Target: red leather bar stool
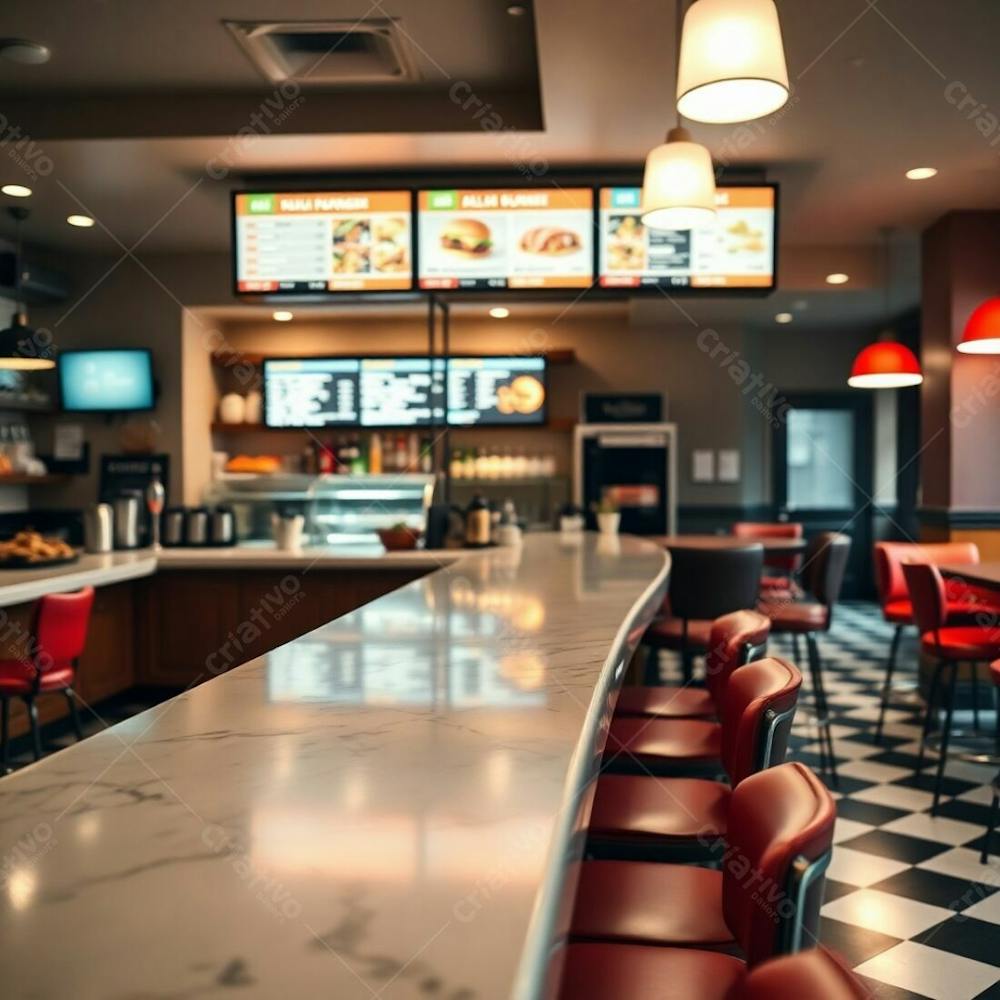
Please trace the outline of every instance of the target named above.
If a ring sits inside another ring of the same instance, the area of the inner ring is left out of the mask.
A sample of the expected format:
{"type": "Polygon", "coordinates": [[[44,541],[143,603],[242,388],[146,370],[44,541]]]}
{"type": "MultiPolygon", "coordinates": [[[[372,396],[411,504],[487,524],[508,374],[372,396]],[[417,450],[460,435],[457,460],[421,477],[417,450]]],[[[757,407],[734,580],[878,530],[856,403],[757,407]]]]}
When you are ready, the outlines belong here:
{"type": "MultiPolygon", "coordinates": [[[[774,958],[749,971],[731,1000],[845,1000],[870,1000],[872,993],[848,968],[825,948],[817,947],[793,955],[774,958]]],[[[692,995],[691,1000],[699,1000],[692,995]]]]}
{"type": "MultiPolygon", "coordinates": [[[[884,621],[894,626],[880,702],[880,710],[874,736],[875,742],[881,742],[885,713],[890,704],[893,678],[903,628],[915,625],[912,604],[903,571],[905,563],[976,565],[980,560],[979,548],[973,543],[928,543],[880,542],[874,545],[877,590],[884,621]]],[[[998,612],[996,598],[973,586],[950,583],[946,586],[948,625],[975,624],[975,615],[984,610],[998,612]]]]}
{"type": "Polygon", "coordinates": [[[706,659],[706,687],[641,685],[622,687],[615,708],[615,716],[640,716],[662,718],[712,718],[719,714],[722,693],[730,674],[745,663],[764,655],[770,630],[770,619],[756,611],[738,611],[718,618],[712,623],[706,659]]]}
{"type": "Polygon", "coordinates": [[[0,660],[0,717],[3,723],[0,738],[0,772],[6,773],[9,749],[9,711],[11,698],[20,697],[26,704],[31,728],[35,761],[41,758],[42,750],[36,703],[38,695],[62,692],[68,703],[76,736],[79,740],[82,736],[73,687],[78,659],[84,649],[94,597],[94,588],[88,587],[73,593],[43,596],[36,604],[28,654],[24,659],[0,660]]]}
{"type": "MultiPolygon", "coordinates": [[[[764,571],[760,581],[761,592],[765,596],[771,594],[780,598],[793,599],[801,593],[796,578],[796,574],[802,565],[802,553],[787,554],[771,553],[764,551],[764,571]]],[[[803,524],[793,522],[735,522],[730,529],[734,537],[754,541],[766,539],[801,539],[803,535],[803,524]]]]}
{"type": "Polygon", "coordinates": [[[836,809],[832,797],[820,780],[805,766],[794,761],[751,775],[735,789],[731,802],[728,843],[720,870],[646,862],[590,861],[581,864],[574,912],[562,972],[561,1000],[646,1000],[650,998],[726,998],[741,981],[748,966],[752,968],[776,955],[796,952],[815,943],[825,871],[830,859],[836,809]],[[717,949],[738,947],[745,961],[717,949]]]}
{"type": "MultiPolygon", "coordinates": [[[[983,842],[981,857],[981,863],[986,864],[990,853],[991,842],[1000,812],[1000,770],[993,780],[993,791],[990,809],[988,815],[986,833],[983,842]]],[[[996,660],[990,664],[991,677],[997,697],[997,739],[1000,744],[1000,660],[996,660]]]]}
{"type": "Polygon", "coordinates": [[[921,635],[921,651],[936,659],[928,696],[922,738],[914,776],[919,780],[922,772],[924,756],[936,712],[937,695],[943,692],[944,723],[942,729],[931,814],[936,815],[951,736],[958,668],[962,662],[968,662],[974,676],[978,664],[1000,658],[1000,633],[997,629],[971,625],[960,626],[948,625],[947,595],[943,578],[935,565],[913,563],[904,565],[903,569],[913,607],[914,617],[921,635]],[[944,682],[941,676],[947,671],[948,680],[944,682]]]}
{"type": "MultiPolygon", "coordinates": [[[[607,774],[599,778],[589,824],[587,851],[589,857],[655,860],[705,860],[710,857],[704,839],[725,837],[732,791],[729,784],[696,778],[659,778],[646,775],[607,774]]],[[[783,762],[802,677],[792,664],[770,657],[735,669],[723,695],[721,719],[721,762],[733,788],[750,775],[783,762]]]]}
{"type": "Polygon", "coordinates": [[[648,648],[647,683],[654,684],[659,680],[658,650],[667,649],[680,653],[684,683],[689,682],[693,675],[693,658],[706,652],[709,646],[711,626],[714,620],[730,612],[756,607],[763,557],[763,547],[757,542],[729,549],[710,549],[671,547],[672,560],[668,597],[664,605],[665,617],[655,622],[646,630],[642,642],[648,648]]]}
{"type": "Polygon", "coordinates": [[[833,618],[833,611],[840,594],[850,550],[851,540],[849,536],[836,532],[820,532],[809,542],[802,568],[803,583],[812,600],[800,602],[776,601],[762,601],[759,607],[772,621],[772,634],[802,635],[806,640],[817,722],[819,728],[821,769],[830,773],[836,784],[837,778],[834,750],[817,636],[830,630],[833,618]]]}

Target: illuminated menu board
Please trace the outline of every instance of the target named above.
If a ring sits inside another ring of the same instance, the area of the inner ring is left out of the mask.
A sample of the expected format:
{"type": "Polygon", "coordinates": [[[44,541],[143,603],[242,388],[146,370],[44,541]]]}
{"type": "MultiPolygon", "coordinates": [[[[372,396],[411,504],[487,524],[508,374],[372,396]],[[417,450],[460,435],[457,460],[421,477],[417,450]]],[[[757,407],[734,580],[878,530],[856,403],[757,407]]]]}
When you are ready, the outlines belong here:
{"type": "Polygon", "coordinates": [[[448,360],[448,425],[455,426],[511,425],[518,424],[543,424],[546,419],[546,363],[544,357],[453,357],[448,360]]]}
{"type": "Polygon", "coordinates": [[[445,363],[443,359],[424,358],[361,359],[360,367],[361,426],[383,426],[396,427],[411,426],[425,426],[435,422],[444,422],[445,363]]]}
{"type": "Polygon", "coordinates": [[[372,292],[410,289],[412,285],[412,223],[411,194],[407,191],[242,193],[234,195],[236,291],[240,293],[293,294],[324,292],[372,292]]]}
{"type": "Polygon", "coordinates": [[[535,189],[459,189],[419,191],[418,202],[419,287],[423,289],[549,289],[586,288],[593,282],[593,193],[592,189],[547,187],[535,189]]]}
{"type": "Polygon", "coordinates": [[[321,427],[357,425],[360,411],[359,394],[359,359],[265,359],[263,364],[264,418],[267,427],[321,427]]]}
{"type": "Polygon", "coordinates": [[[641,189],[637,187],[600,188],[599,200],[599,284],[606,288],[634,288],[646,286],[665,288],[771,289],[775,283],[775,188],[767,186],[717,188],[717,211],[716,223],[696,230],[654,230],[643,225],[640,215],[641,189]]]}

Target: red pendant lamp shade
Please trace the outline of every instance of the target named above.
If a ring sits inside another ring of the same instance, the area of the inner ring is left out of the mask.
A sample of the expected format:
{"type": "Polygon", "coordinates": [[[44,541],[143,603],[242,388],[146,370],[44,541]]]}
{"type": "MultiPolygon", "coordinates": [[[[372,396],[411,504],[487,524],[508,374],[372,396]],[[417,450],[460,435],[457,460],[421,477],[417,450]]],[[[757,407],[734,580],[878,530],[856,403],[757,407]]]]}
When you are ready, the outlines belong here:
{"type": "Polygon", "coordinates": [[[855,358],[848,384],[856,388],[898,388],[918,385],[924,380],[918,359],[910,349],[901,343],[893,341],[872,343],[863,349],[855,358]]]}
{"type": "Polygon", "coordinates": [[[988,299],[974,310],[966,324],[961,342],[956,346],[959,352],[974,354],[1000,354],[1000,297],[988,299]]]}

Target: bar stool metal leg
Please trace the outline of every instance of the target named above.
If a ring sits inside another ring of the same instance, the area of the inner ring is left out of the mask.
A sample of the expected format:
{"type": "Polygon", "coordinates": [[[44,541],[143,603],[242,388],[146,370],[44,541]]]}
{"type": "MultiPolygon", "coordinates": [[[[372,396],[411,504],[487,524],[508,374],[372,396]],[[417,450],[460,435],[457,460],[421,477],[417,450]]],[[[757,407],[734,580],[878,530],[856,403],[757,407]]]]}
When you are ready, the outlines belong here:
{"type": "Polygon", "coordinates": [[[897,625],[892,638],[886,668],[886,673],[881,695],[879,714],[874,737],[874,743],[881,743],[885,715],[891,696],[891,687],[903,626],[897,625]]]}
{"type": "Polygon", "coordinates": [[[9,717],[10,707],[9,699],[5,697],[0,699],[0,719],[2,719],[2,724],[0,724],[0,777],[8,772],[9,748],[9,735],[10,721],[9,717]]]}
{"type": "Polygon", "coordinates": [[[33,747],[34,759],[37,761],[41,759],[42,753],[42,747],[38,719],[37,708],[34,698],[26,697],[24,700],[27,708],[33,742],[33,747]]]}
{"type": "Polygon", "coordinates": [[[921,778],[926,745],[932,725],[937,697],[940,688],[941,674],[946,665],[946,661],[939,661],[935,666],[930,685],[917,762],[914,772],[914,777],[918,785],[921,778]]]}
{"type": "Polygon", "coordinates": [[[933,801],[931,811],[932,816],[936,816],[939,803],[941,785],[943,780],[952,726],[956,686],[959,663],[953,661],[947,690],[945,710],[946,711],[939,753],[939,757],[935,781],[933,801]]]}
{"type": "Polygon", "coordinates": [[[973,661],[969,664],[971,671],[972,690],[973,702],[973,716],[974,730],[979,731],[980,727],[979,704],[979,691],[977,663],[973,661]]]}
{"type": "Polygon", "coordinates": [[[806,640],[818,722],[821,745],[825,741],[830,773],[834,786],[839,785],[828,707],[822,675],[822,665],[817,641],[814,633],[806,633],[806,640]]]}
{"type": "Polygon", "coordinates": [[[67,687],[63,692],[69,706],[72,723],[77,741],[82,740],[83,736],[81,725],[79,717],[75,692],[72,687],[67,687]]]}
{"type": "Polygon", "coordinates": [[[1000,811],[1000,771],[994,779],[992,799],[987,821],[987,826],[980,859],[982,864],[986,864],[989,858],[992,836],[997,825],[998,815],[1000,811]]]}

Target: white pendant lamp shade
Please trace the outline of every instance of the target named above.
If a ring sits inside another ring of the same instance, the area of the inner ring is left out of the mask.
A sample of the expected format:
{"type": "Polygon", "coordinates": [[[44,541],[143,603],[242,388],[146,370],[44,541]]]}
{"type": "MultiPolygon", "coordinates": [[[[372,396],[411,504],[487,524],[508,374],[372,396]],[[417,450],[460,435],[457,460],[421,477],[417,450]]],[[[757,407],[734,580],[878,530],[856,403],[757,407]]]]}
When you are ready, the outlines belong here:
{"type": "Polygon", "coordinates": [[[749,121],[772,113],[784,105],[788,98],[789,86],[779,19],[774,0],[695,0],[684,19],[677,84],[677,106],[680,114],[691,120],[707,123],[733,123],[749,121]]]}
{"type": "Polygon", "coordinates": [[[654,148],[647,156],[643,181],[641,214],[644,224],[653,229],[681,230],[698,228],[713,223],[716,213],[715,180],[710,153],[705,147],[693,142],[687,130],[677,127],[669,132],[666,142],[654,148]]]}

